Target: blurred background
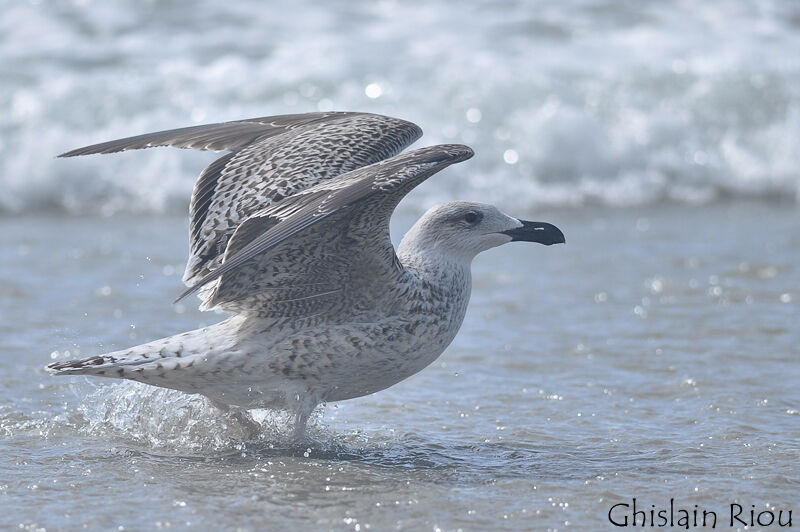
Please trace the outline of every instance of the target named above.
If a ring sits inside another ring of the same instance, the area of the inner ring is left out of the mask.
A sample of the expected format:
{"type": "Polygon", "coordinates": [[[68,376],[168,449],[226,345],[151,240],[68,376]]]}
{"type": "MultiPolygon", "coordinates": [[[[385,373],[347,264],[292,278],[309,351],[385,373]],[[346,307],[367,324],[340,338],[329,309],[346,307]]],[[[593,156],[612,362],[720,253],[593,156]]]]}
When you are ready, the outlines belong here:
{"type": "Polygon", "coordinates": [[[699,203],[750,198],[796,203],[800,192],[798,165],[800,122],[800,5],[785,1],[659,2],[573,0],[554,2],[516,1],[441,1],[219,2],[140,1],[30,1],[6,2],[0,22],[0,153],[1,213],[49,211],[107,215],[120,211],[184,213],[194,178],[209,158],[170,150],[95,160],[56,161],[53,156],[76,146],[155,130],[249,117],[320,110],[360,110],[394,115],[417,122],[427,134],[420,143],[461,142],[474,146],[478,155],[457,181],[433,180],[421,194],[433,201],[457,188],[464,195],[514,206],[602,204],[614,207],[668,202],[699,203]]]}
{"type": "Polygon", "coordinates": [[[730,503],[767,510],[797,508],[800,403],[800,2],[772,0],[347,1],[198,1],[0,0],[0,508],[0,529],[175,529],[444,530],[606,529],[610,505],[636,500],[644,507],[676,504],[719,512],[721,527],[730,503]],[[567,234],[565,246],[509,245],[478,256],[473,265],[473,296],[462,330],[441,358],[417,375],[379,394],[322,408],[311,421],[312,442],[299,448],[287,438],[287,415],[256,411],[265,433],[252,442],[200,398],[133,383],[83,378],[51,378],[42,368],[49,362],[111,351],[220,321],[221,314],[197,312],[193,301],[169,304],[180,292],[188,245],[188,201],[195,178],[215,154],[163,148],[104,156],[55,159],[66,150],[115,138],[197,124],[316,110],[361,110],[414,120],[426,133],[418,145],[459,141],[475,148],[476,158],[443,171],[411,193],[392,221],[396,240],[429,205],[456,198],[492,202],[515,217],[553,222],[567,234]]]}

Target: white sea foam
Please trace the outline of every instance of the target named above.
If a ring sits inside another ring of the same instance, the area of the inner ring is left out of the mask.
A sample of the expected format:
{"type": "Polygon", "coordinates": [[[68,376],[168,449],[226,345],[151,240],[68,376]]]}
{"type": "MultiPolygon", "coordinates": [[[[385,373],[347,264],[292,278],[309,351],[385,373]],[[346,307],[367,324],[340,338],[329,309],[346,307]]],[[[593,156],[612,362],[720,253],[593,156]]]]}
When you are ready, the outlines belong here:
{"type": "Polygon", "coordinates": [[[0,87],[0,213],[46,210],[101,214],[119,211],[178,212],[185,209],[195,176],[210,157],[166,149],[112,156],[56,161],[54,155],[77,146],[158,129],[254,116],[328,109],[376,111],[412,119],[426,130],[424,142],[459,141],[475,146],[478,156],[471,162],[428,184],[421,193],[427,203],[452,196],[484,198],[510,207],[596,203],[614,206],[668,201],[697,202],[730,198],[769,198],[797,202],[800,195],[800,55],[790,52],[800,49],[800,4],[774,1],[696,3],[685,0],[629,4],[598,0],[574,0],[549,4],[483,1],[451,3],[398,2],[264,3],[248,0],[222,3],[200,1],[188,12],[178,4],[14,2],[5,7],[0,27],[5,42],[0,51],[3,72],[0,87]]]}

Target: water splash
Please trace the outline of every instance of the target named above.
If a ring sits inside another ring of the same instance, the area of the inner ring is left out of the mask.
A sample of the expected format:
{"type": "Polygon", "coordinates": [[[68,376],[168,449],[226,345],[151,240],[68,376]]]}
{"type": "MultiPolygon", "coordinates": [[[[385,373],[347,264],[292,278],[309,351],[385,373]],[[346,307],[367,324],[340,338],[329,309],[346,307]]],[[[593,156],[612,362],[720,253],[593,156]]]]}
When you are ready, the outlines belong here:
{"type": "MultiPolygon", "coordinates": [[[[128,381],[118,383],[95,385],[75,384],[71,386],[78,404],[67,403],[62,412],[48,419],[34,417],[14,423],[13,431],[38,430],[53,438],[68,433],[105,441],[150,452],[171,454],[183,456],[238,452],[253,444],[283,447],[295,445],[291,439],[292,417],[289,413],[266,410],[251,411],[252,418],[263,427],[257,437],[249,434],[247,428],[227,414],[221,412],[207,402],[203,397],[128,381]]],[[[312,428],[312,436],[319,429],[312,428]]]]}

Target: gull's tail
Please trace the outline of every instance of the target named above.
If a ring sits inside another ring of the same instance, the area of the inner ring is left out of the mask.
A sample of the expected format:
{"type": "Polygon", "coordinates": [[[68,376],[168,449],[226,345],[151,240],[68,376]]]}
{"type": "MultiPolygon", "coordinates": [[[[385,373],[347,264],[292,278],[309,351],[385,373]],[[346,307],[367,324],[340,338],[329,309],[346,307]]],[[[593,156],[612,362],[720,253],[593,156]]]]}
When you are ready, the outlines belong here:
{"type": "Polygon", "coordinates": [[[205,341],[206,330],[199,329],[115,352],[73,360],[52,363],[45,367],[52,375],[85,375],[127,379],[147,382],[154,377],[164,377],[166,373],[176,370],[192,368],[199,357],[208,353],[208,347],[205,341]]]}
{"type": "Polygon", "coordinates": [[[118,359],[112,354],[107,354],[60,362],[55,362],[46,366],[46,370],[53,375],[73,375],[77,374],[101,376],[123,376],[125,371],[121,368],[123,372],[118,375],[107,374],[110,369],[114,367],[118,359]]]}

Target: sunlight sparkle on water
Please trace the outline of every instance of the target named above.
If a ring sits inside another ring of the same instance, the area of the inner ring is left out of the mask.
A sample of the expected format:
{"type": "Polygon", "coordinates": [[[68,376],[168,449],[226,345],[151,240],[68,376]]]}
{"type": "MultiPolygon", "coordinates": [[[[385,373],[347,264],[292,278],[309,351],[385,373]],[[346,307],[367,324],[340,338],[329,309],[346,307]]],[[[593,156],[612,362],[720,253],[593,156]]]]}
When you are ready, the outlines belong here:
{"type": "Polygon", "coordinates": [[[375,83],[370,83],[364,88],[365,95],[371,99],[375,99],[380,97],[383,93],[383,89],[379,84],[375,83]]]}
{"type": "Polygon", "coordinates": [[[510,165],[516,164],[519,160],[519,156],[516,150],[510,149],[506,149],[503,155],[504,162],[510,165]]]}

